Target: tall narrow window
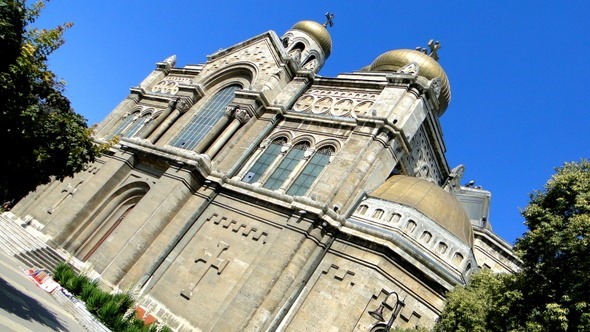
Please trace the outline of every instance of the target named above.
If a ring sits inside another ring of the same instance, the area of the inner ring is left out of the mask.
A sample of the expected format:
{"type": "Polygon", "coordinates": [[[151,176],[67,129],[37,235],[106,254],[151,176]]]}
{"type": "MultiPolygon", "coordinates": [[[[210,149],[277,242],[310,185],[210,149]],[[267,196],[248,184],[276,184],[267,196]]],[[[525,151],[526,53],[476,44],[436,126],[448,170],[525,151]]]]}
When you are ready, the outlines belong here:
{"type": "Polygon", "coordinates": [[[136,119],[125,131],[125,132],[120,134],[122,134],[126,137],[132,137],[140,131],[148,121],[150,114],[146,114],[140,118],[136,119]]]}
{"type": "Polygon", "coordinates": [[[135,112],[126,116],[121,122],[115,131],[114,130],[112,136],[118,136],[116,135],[122,136],[125,132],[127,128],[139,115],[139,112],[135,112]]]}
{"type": "Polygon", "coordinates": [[[319,149],[314,155],[309,162],[298,176],[287,192],[288,195],[299,196],[304,195],[309,189],[318,176],[327,164],[328,164],[330,157],[335,151],[333,147],[329,146],[319,149]]]}
{"type": "Polygon", "coordinates": [[[242,181],[249,183],[254,183],[258,181],[262,175],[266,172],[269,167],[276,159],[280,153],[282,148],[288,141],[284,138],[278,138],[271,143],[260,157],[250,169],[244,177],[242,181]]]}
{"type": "Polygon", "coordinates": [[[172,140],[171,145],[177,147],[189,150],[194,149],[197,144],[212,128],[223,116],[227,106],[233,99],[235,90],[241,87],[237,85],[231,85],[219,91],[209,100],[195,114],[189,122],[176,137],[172,140]]]}
{"type": "Polygon", "coordinates": [[[263,186],[263,187],[268,189],[273,190],[279,189],[284,182],[294,169],[299,162],[303,157],[305,152],[309,147],[309,143],[299,143],[292,148],[287,155],[272,174],[263,186]]]}

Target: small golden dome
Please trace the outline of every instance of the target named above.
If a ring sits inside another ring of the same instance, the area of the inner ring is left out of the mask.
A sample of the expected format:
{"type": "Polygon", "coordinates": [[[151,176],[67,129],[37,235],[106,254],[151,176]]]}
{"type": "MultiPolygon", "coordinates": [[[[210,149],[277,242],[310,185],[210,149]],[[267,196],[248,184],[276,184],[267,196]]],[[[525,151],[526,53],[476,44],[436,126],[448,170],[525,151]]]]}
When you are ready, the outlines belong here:
{"type": "Polygon", "coordinates": [[[412,207],[425,215],[472,247],[473,245],[473,231],[471,223],[461,203],[453,196],[435,184],[426,180],[402,175],[394,175],[373,192],[370,196],[412,207]]]}
{"type": "Polygon", "coordinates": [[[401,49],[399,50],[393,50],[380,55],[370,66],[369,71],[396,71],[405,66],[413,62],[419,66],[419,75],[431,80],[437,77],[441,79],[442,83],[441,91],[438,100],[439,98],[440,109],[439,116],[443,114],[450,102],[451,98],[450,84],[447,76],[443,69],[438,62],[429,56],[419,51],[406,49],[401,49]]]}
{"type": "Polygon", "coordinates": [[[323,25],[313,21],[305,20],[307,21],[301,21],[295,24],[292,29],[296,30],[300,30],[308,34],[319,44],[322,49],[324,53],[326,58],[328,58],[331,52],[332,44],[331,38],[329,33],[327,29],[323,25]]]}

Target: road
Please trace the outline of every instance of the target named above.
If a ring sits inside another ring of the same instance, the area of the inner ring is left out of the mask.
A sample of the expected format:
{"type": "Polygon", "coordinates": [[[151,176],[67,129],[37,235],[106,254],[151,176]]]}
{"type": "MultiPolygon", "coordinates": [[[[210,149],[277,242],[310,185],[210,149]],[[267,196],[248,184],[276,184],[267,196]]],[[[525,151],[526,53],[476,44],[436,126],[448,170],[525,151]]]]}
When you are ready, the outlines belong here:
{"type": "Polygon", "coordinates": [[[50,295],[38,287],[22,271],[23,268],[28,268],[0,250],[0,331],[14,331],[23,332],[32,331],[36,332],[53,331],[85,331],[70,314],[61,308],[50,295]]]}

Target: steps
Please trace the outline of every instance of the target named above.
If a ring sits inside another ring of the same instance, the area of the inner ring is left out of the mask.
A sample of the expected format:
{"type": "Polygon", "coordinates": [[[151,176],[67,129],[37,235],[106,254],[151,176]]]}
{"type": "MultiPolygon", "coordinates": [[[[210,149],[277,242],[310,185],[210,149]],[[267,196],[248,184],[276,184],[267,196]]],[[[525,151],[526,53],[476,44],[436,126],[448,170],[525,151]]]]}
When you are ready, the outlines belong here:
{"type": "Polygon", "coordinates": [[[20,221],[10,213],[2,213],[0,216],[0,249],[12,256],[13,256],[27,267],[34,267],[45,268],[50,271],[53,271],[57,265],[67,260],[62,255],[28,232],[21,226],[20,221]]]}

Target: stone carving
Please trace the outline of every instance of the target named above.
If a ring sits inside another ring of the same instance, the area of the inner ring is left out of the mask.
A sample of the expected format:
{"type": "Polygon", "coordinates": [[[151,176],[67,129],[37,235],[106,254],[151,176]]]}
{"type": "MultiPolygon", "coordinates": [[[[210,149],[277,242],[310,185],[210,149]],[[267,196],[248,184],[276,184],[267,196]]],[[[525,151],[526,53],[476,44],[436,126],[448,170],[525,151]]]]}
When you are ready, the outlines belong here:
{"type": "Polygon", "coordinates": [[[262,239],[261,243],[266,245],[266,239],[268,235],[268,232],[262,231],[257,228],[247,224],[243,223],[239,223],[235,220],[231,220],[223,217],[213,220],[214,225],[221,225],[223,228],[230,229],[235,233],[240,233],[241,229],[241,235],[247,237],[251,237],[251,239],[255,241],[259,241],[262,239]]]}
{"type": "Polygon", "coordinates": [[[194,274],[196,278],[194,282],[190,283],[188,288],[181,291],[180,295],[186,299],[190,300],[193,291],[211,267],[217,270],[217,275],[221,274],[228,264],[229,260],[220,258],[224,251],[225,251],[229,248],[229,244],[222,241],[218,241],[216,248],[211,252],[204,249],[202,255],[195,259],[194,262],[196,267],[195,270],[198,270],[201,265],[200,263],[204,263],[204,268],[201,268],[199,273],[194,274]]]}
{"type": "Polygon", "coordinates": [[[190,101],[186,98],[179,98],[176,103],[176,109],[180,111],[181,113],[185,113],[190,107],[190,101]]]}
{"type": "Polygon", "coordinates": [[[211,66],[205,66],[202,73],[205,75],[220,68],[230,65],[236,62],[242,62],[247,61],[255,64],[264,77],[270,75],[269,70],[277,67],[276,61],[270,52],[269,48],[266,44],[266,41],[260,41],[239,51],[236,51],[230,55],[218,58],[211,62],[211,66]]]}
{"type": "Polygon", "coordinates": [[[445,179],[442,178],[441,171],[435,160],[435,155],[430,145],[423,128],[421,128],[416,133],[410,142],[411,154],[403,157],[402,162],[406,165],[406,169],[411,169],[414,174],[411,175],[418,177],[440,184],[442,184],[445,179]]]}
{"type": "Polygon", "coordinates": [[[190,85],[194,84],[192,78],[188,77],[169,75],[156,84],[151,90],[153,92],[168,94],[175,95],[179,90],[179,84],[190,85]]]}
{"type": "Polygon", "coordinates": [[[354,279],[355,273],[349,270],[344,269],[340,269],[340,267],[336,265],[332,264],[328,267],[328,268],[322,271],[322,272],[328,276],[332,276],[335,280],[342,281],[347,280],[345,281],[351,285],[349,286],[354,286],[355,284],[354,279]]]}
{"type": "Polygon", "coordinates": [[[248,122],[251,117],[246,110],[239,108],[237,108],[234,113],[234,117],[242,124],[248,122]]]}
{"type": "Polygon", "coordinates": [[[171,67],[174,67],[176,64],[176,55],[171,55],[171,56],[165,59],[164,62],[165,63],[171,67]]]}
{"type": "Polygon", "coordinates": [[[164,79],[158,83],[153,87],[151,91],[153,92],[157,92],[161,93],[174,95],[179,91],[178,84],[177,82],[172,81],[164,79]]]}
{"type": "Polygon", "coordinates": [[[64,194],[53,206],[47,209],[47,214],[52,214],[58,206],[59,206],[69,197],[74,196],[76,192],[80,189],[79,187],[83,184],[84,180],[85,179],[80,179],[77,183],[77,184],[73,186],[71,182],[69,183],[65,187],[60,193],[64,194]]]}
{"type": "Polygon", "coordinates": [[[289,56],[295,63],[299,64],[299,63],[301,59],[301,50],[297,48],[295,48],[289,51],[289,56]]]}
{"type": "Polygon", "coordinates": [[[373,93],[359,92],[355,91],[327,90],[315,88],[309,90],[298,99],[293,107],[293,111],[300,112],[311,112],[315,114],[326,114],[337,117],[349,117],[356,118],[357,115],[366,115],[373,105],[373,101],[377,95],[373,93]]]}
{"type": "Polygon", "coordinates": [[[307,70],[313,71],[317,68],[318,64],[318,63],[317,59],[314,58],[310,60],[302,67],[307,70]]]}
{"type": "Polygon", "coordinates": [[[415,63],[413,62],[403,67],[399,70],[400,73],[407,74],[415,75],[418,74],[419,70],[419,66],[415,63]]]}
{"type": "Polygon", "coordinates": [[[430,86],[433,90],[434,91],[437,98],[439,97],[441,92],[442,86],[442,81],[441,79],[437,77],[431,81],[430,86]]]}

